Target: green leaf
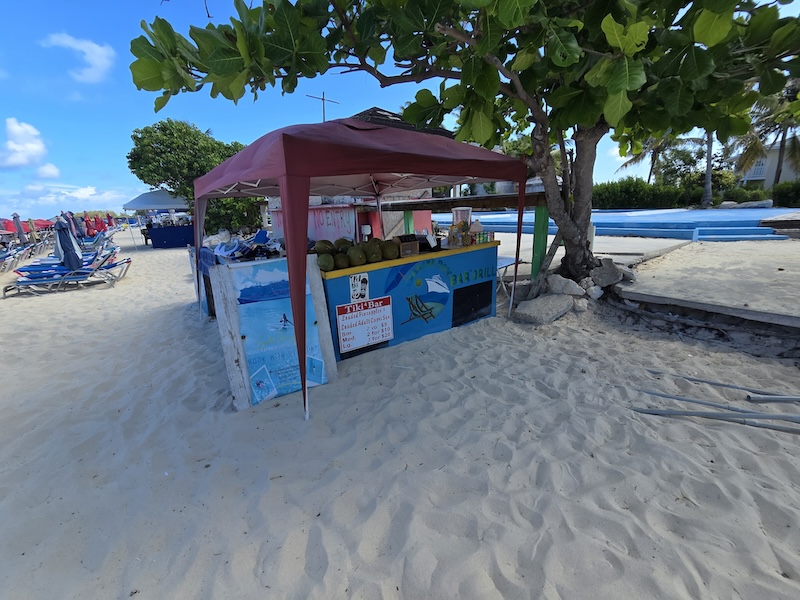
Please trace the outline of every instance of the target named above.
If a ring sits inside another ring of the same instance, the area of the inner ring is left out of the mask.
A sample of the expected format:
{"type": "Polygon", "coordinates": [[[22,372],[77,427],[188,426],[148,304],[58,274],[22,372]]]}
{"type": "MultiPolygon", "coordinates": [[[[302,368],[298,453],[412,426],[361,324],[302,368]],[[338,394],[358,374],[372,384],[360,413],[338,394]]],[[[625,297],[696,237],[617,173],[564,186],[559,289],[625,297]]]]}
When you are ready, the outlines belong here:
{"type": "Polygon", "coordinates": [[[233,19],[231,20],[236,34],[236,45],[240,55],[242,58],[246,67],[249,67],[252,61],[246,33],[243,26],[239,21],[233,19]]]}
{"type": "Polygon", "coordinates": [[[616,64],[614,60],[608,57],[602,57],[585,75],[585,79],[590,86],[595,87],[604,87],[608,85],[611,79],[616,64]]]}
{"type": "Polygon", "coordinates": [[[746,43],[751,46],[755,46],[765,42],[770,39],[773,33],[778,28],[779,14],[779,9],[775,6],[764,6],[756,8],[751,14],[751,17],[747,23],[746,43]]]}
{"type": "Polygon", "coordinates": [[[636,53],[644,49],[648,40],[650,27],[645,21],[640,21],[629,26],[624,36],[622,48],[623,53],[628,56],[632,56],[636,53]]]}
{"type": "Polygon", "coordinates": [[[496,0],[458,0],[457,4],[463,7],[468,10],[475,10],[486,7],[493,3],[496,0]]]}
{"type": "Polygon", "coordinates": [[[680,78],[676,77],[671,77],[661,81],[658,85],[657,91],[659,96],[663,101],[665,107],[670,114],[676,116],[681,116],[687,114],[692,108],[694,101],[694,95],[690,88],[682,82],[680,78]]]}
{"type": "Polygon", "coordinates": [[[587,90],[583,93],[577,96],[569,103],[556,111],[556,115],[553,121],[553,125],[565,129],[573,126],[577,124],[589,127],[594,126],[599,120],[603,111],[603,101],[587,90]]]}
{"type": "Polygon", "coordinates": [[[508,28],[515,28],[525,23],[525,19],[529,9],[535,4],[537,0],[496,0],[497,4],[497,16],[502,23],[508,28]]]}
{"type": "Polygon", "coordinates": [[[695,22],[693,28],[694,39],[698,42],[710,47],[717,45],[725,39],[730,31],[733,24],[733,11],[731,10],[724,13],[719,13],[713,12],[707,9],[701,9],[695,22]]]}
{"type": "Polygon", "coordinates": [[[442,91],[441,98],[445,109],[451,110],[463,104],[465,96],[465,91],[462,85],[454,85],[442,91]]]}
{"type": "Polygon", "coordinates": [[[470,128],[472,136],[477,143],[484,144],[490,140],[496,129],[490,117],[481,111],[473,111],[470,123],[470,128]]]}
{"type": "Polygon", "coordinates": [[[540,59],[536,48],[523,47],[516,55],[510,68],[515,71],[523,71],[527,69],[540,59]]]}
{"type": "Polygon", "coordinates": [[[415,96],[416,103],[425,108],[429,108],[440,104],[432,92],[428,88],[424,88],[419,90],[415,96]]]}
{"type": "Polygon", "coordinates": [[[776,30],[771,38],[768,49],[774,56],[786,52],[793,52],[797,55],[797,48],[800,47],[800,20],[795,19],[776,30]]]}
{"type": "Polygon", "coordinates": [[[155,46],[162,54],[167,55],[175,54],[177,47],[177,38],[174,30],[168,21],[156,16],[152,24],[152,36],[155,46]]]}
{"type": "Polygon", "coordinates": [[[139,58],[130,65],[130,69],[133,77],[133,81],[137,89],[149,91],[159,91],[163,89],[164,83],[164,79],[162,75],[162,63],[158,61],[148,58],[139,58]]]}
{"type": "Polygon", "coordinates": [[[585,94],[585,91],[577,88],[572,88],[568,86],[560,86],[550,93],[546,98],[547,103],[552,107],[557,108],[564,107],[576,98],[585,94]]]}
{"type": "Polygon", "coordinates": [[[150,42],[145,36],[140,36],[131,41],[130,50],[132,54],[138,58],[147,58],[155,60],[162,60],[164,57],[150,42]]]}
{"type": "Polygon", "coordinates": [[[616,127],[624,116],[632,109],[632,103],[628,98],[626,92],[620,92],[609,96],[604,105],[603,110],[606,120],[611,125],[616,127]]]}
{"type": "Polygon", "coordinates": [[[691,46],[684,55],[678,72],[679,76],[686,80],[692,80],[705,77],[714,71],[716,65],[710,55],[705,49],[695,46],[691,46]]]}
{"type": "Polygon", "coordinates": [[[494,54],[497,46],[502,38],[503,30],[501,24],[494,18],[487,17],[482,20],[482,28],[481,35],[475,47],[476,54],[480,56],[484,56],[490,53],[494,54]]]}
{"type": "Polygon", "coordinates": [[[566,67],[579,62],[582,51],[576,40],[575,36],[570,32],[562,29],[557,31],[555,35],[551,35],[547,43],[548,55],[553,63],[559,67],[566,67]]]}
{"type": "Polygon", "coordinates": [[[623,25],[617,23],[611,14],[607,14],[601,23],[601,28],[604,33],[609,44],[614,47],[621,49],[623,48],[625,41],[624,29],[623,25]]]}
{"type": "Polygon", "coordinates": [[[170,92],[166,92],[156,98],[154,105],[155,112],[159,112],[167,103],[171,96],[170,92]]]}
{"type": "Polygon", "coordinates": [[[608,86],[608,91],[610,95],[615,95],[625,91],[632,91],[641,88],[646,82],[646,77],[643,66],[641,62],[627,57],[623,57],[617,61],[611,76],[608,86]]]}
{"type": "Polygon", "coordinates": [[[499,71],[495,68],[481,60],[481,68],[479,73],[474,82],[473,89],[485,100],[493,102],[499,92],[500,80],[499,71]]]}
{"type": "Polygon", "coordinates": [[[772,69],[768,69],[760,73],[759,82],[759,90],[762,95],[771,95],[782,91],[786,84],[787,78],[782,72],[772,69]]]}
{"type": "Polygon", "coordinates": [[[703,8],[705,8],[717,13],[723,13],[727,11],[732,11],[738,3],[738,0],[700,0],[699,5],[703,8]]]}

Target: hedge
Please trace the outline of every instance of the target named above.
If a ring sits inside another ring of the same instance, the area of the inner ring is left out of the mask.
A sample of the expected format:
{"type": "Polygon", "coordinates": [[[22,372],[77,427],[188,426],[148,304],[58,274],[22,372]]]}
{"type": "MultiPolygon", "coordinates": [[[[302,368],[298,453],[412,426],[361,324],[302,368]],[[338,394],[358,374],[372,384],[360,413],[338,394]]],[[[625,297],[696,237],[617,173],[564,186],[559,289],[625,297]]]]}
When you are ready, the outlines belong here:
{"type": "Polygon", "coordinates": [[[800,181],[778,183],[772,189],[772,199],[775,206],[786,207],[800,207],[800,181]]]}

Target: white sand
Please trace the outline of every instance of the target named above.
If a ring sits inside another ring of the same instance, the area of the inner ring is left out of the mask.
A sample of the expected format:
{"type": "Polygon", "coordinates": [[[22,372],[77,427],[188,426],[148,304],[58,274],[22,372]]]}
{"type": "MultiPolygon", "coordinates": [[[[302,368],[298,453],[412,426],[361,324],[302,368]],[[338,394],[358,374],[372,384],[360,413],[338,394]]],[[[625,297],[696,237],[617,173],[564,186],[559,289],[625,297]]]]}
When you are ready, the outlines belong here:
{"type": "MultiPolygon", "coordinates": [[[[647,372],[653,369],[783,393],[800,393],[797,359],[760,358],[735,347],[668,335],[604,314],[571,315],[540,330],[496,318],[341,362],[339,381],[311,391],[311,421],[304,422],[298,393],[244,412],[232,413],[216,324],[200,318],[185,249],[134,251],[129,275],[115,287],[0,300],[0,410],[0,597],[13,599],[94,598],[439,598],[799,598],[800,586],[800,436],[727,423],[643,416],[630,411],[631,406],[694,408],[638,393],[638,387],[745,407],[744,393],[647,372]]],[[[798,407],[769,405],[765,410],[800,413],[798,407]]]]}

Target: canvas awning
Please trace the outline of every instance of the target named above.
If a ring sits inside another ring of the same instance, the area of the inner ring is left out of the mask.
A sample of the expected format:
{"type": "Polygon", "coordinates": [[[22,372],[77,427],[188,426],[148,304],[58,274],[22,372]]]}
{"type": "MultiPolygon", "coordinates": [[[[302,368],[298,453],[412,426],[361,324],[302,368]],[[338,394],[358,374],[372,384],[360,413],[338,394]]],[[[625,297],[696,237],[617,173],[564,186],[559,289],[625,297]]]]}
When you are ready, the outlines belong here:
{"type": "Polygon", "coordinates": [[[185,211],[189,208],[186,199],[181,197],[174,197],[166,190],[161,189],[149,192],[140,195],[123,205],[123,210],[129,210],[133,211],[142,210],[167,210],[172,209],[185,211]]]}
{"type": "MultiPolygon", "coordinates": [[[[306,237],[309,195],[380,196],[397,191],[487,181],[513,181],[519,183],[518,206],[518,234],[516,255],[519,260],[520,237],[527,168],[522,160],[463,143],[441,136],[350,119],[340,119],[323,123],[289,126],[267,134],[195,181],[195,242],[198,249],[202,242],[205,213],[208,200],[215,198],[281,196],[292,309],[295,315],[305,314],[306,237]]],[[[305,318],[294,318],[294,324],[303,392],[305,415],[308,419],[308,392],[305,379],[306,371],[305,318]]]]}

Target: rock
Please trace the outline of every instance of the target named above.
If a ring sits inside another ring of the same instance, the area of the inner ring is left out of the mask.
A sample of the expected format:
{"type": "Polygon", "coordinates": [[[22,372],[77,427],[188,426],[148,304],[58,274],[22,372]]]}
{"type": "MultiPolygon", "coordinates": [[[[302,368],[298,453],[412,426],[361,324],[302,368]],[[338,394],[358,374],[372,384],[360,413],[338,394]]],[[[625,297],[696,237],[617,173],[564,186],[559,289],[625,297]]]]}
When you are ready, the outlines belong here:
{"type": "Polygon", "coordinates": [[[613,261],[611,258],[602,258],[600,266],[594,268],[590,271],[590,275],[596,286],[603,288],[618,283],[623,279],[623,275],[621,271],[613,261]]]}
{"type": "Polygon", "coordinates": [[[596,300],[603,296],[604,290],[599,286],[593,286],[586,290],[586,293],[591,299],[596,300]]]}
{"type": "Polygon", "coordinates": [[[567,294],[577,296],[583,296],[585,292],[583,288],[574,281],[556,274],[547,277],[548,290],[554,294],[567,294]]]}
{"type": "Polygon", "coordinates": [[[739,203],[731,201],[724,201],[716,208],[725,209],[748,208],[773,208],[773,199],[765,199],[767,200],[743,202],[739,203]]]}
{"type": "Polygon", "coordinates": [[[565,294],[547,294],[531,300],[521,302],[514,313],[514,320],[519,322],[530,323],[537,325],[543,325],[554,321],[568,312],[573,308],[574,301],[572,296],[565,294]]]}
{"type": "Polygon", "coordinates": [[[621,265],[616,265],[621,272],[623,276],[623,280],[633,282],[637,280],[637,276],[636,271],[629,267],[621,265]]]}
{"type": "Polygon", "coordinates": [[[575,312],[580,313],[584,312],[588,310],[588,300],[585,298],[574,298],[574,304],[573,308],[575,312]]]}
{"type": "Polygon", "coordinates": [[[585,277],[579,282],[578,282],[581,287],[585,290],[591,287],[595,284],[592,278],[590,277],[585,277]]]}

